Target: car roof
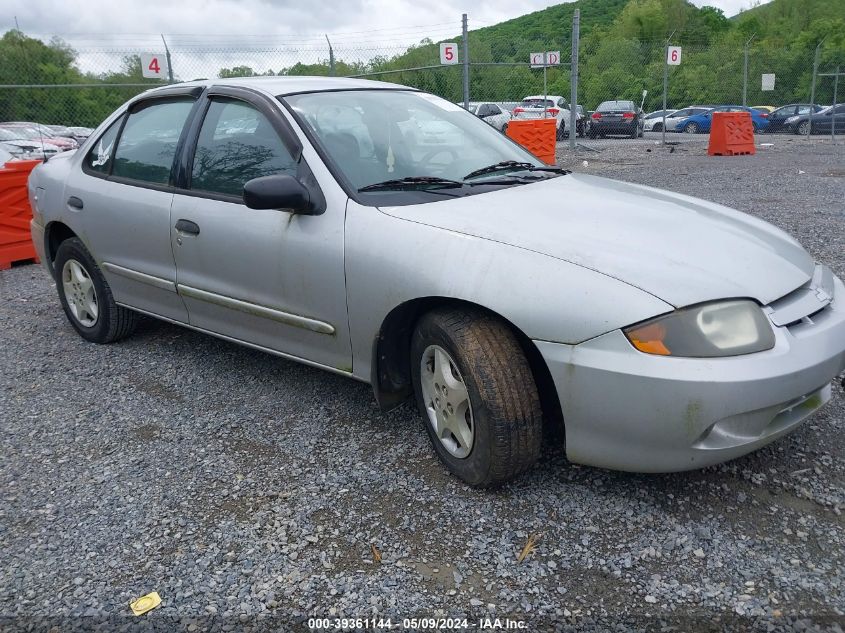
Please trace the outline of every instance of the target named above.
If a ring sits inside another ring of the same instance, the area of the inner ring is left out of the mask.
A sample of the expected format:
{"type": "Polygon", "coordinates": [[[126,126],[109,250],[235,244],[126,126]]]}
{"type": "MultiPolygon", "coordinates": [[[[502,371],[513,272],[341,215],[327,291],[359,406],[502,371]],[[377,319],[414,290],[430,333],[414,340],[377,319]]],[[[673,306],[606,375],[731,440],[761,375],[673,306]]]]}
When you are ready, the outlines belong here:
{"type": "Polygon", "coordinates": [[[160,91],[170,91],[175,86],[192,87],[231,86],[253,88],[277,96],[282,96],[306,92],[319,92],[323,91],[388,89],[410,91],[417,91],[417,89],[402,85],[378,81],[350,78],[342,78],[319,76],[263,76],[261,77],[252,77],[217,79],[200,79],[161,87],[144,93],[148,95],[160,91]]]}
{"type": "Polygon", "coordinates": [[[548,99],[546,100],[562,99],[563,97],[559,95],[531,95],[523,98],[523,100],[534,99],[548,99]]]}

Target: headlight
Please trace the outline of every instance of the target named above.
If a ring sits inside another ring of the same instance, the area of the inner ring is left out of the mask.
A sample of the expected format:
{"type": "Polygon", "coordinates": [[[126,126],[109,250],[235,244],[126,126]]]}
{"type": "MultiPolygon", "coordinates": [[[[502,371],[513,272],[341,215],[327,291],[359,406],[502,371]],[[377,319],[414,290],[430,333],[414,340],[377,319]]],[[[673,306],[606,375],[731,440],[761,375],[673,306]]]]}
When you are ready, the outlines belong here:
{"type": "Polygon", "coordinates": [[[775,339],[772,327],[759,306],[751,300],[732,300],[721,302],[704,304],[678,310],[674,312],[625,329],[624,333],[637,350],[651,354],[684,357],[718,357],[739,355],[767,350],[774,347],[775,339]]]}

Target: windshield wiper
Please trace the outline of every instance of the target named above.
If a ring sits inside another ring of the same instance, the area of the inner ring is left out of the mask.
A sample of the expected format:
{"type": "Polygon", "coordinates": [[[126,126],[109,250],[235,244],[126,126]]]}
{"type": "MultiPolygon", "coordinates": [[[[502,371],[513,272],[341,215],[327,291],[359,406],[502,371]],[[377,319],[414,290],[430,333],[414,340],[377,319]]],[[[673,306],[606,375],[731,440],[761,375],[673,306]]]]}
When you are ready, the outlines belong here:
{"type": "Polygon", "coordinates": [[[417,188],[421,185],[425,185],[445,187],[462,187],[463,183],[453,180],[430,176],[414,176],[397,179],[393,179],[368,185],[358,189],[359,192],[411,188],[417,188]]]}
{"type": "Polygon", "coordinates": [[[569,172],[558,167],[539,167],[531,163],[509,160],[493,164],[473,171],[464,176],[464,180],[486,174],[504,170],[515,170],[538,171],[549,172],[561,174],[568,174],[569,172]]]}

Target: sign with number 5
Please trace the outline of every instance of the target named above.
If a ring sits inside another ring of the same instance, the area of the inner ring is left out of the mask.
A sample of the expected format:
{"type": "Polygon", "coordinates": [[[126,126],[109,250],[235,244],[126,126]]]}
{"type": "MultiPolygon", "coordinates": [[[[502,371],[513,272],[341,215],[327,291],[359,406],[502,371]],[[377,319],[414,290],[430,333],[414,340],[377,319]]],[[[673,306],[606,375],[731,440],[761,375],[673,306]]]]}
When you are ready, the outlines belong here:
{"type": "Polygon", "coordinates": [[[458,47],[457,43],[440,43],[440,63],[447,65],[459,63],[458,56],[458,47]]]}
{"type": "Polygon", "coordinates": [[[145,78],[151,78],[168,79],[169,74],[169,70],[166,57],[162,55],[154,54],[140,54],[142,76],[145,78]]]}
{"type": "Polygon", "coordinates": [[[674,46],[667,46],[667,65],[681,65],[682,48],[674,46]]]}

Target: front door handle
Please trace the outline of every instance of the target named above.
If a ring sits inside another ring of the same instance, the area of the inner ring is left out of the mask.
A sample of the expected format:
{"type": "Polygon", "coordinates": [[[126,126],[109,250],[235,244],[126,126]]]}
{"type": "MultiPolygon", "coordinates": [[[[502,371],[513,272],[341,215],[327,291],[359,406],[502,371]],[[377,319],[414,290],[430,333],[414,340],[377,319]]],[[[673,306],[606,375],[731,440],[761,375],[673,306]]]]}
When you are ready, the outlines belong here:
{"type": "Polygon", "coordinates": [[[197,224],[192,221],[184,219],[179,219],[175,225],[175,229],[179,232],[192,235],[198,235],[200,232],[200,228],[197,224]]]}
{"type": "Polygon", "coordinates": [[[75,196],[70,196],[67,201],[67,204],[71,207],[78,209],[83,209],[83,201],[79,198],[75,196]]]}

